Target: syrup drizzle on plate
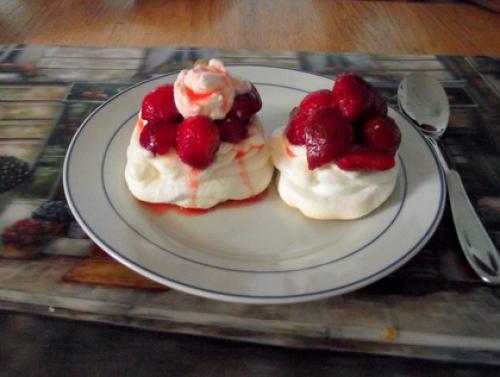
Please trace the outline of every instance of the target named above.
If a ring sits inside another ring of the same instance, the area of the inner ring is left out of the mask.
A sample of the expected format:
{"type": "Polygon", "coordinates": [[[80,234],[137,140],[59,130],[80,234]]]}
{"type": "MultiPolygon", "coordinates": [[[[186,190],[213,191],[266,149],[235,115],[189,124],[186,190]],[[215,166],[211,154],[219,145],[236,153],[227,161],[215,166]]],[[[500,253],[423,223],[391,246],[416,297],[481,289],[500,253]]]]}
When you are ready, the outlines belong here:
{"type": "Polygon", "coordinates": [[[192,208],[183,207],[172,204],[156,203],[151,203],[138,200],[136,201],[141,205],[153,214],[160,215],[168,211],[175,211],[180,214],[188,216],[192,216],[201,215],[211,212],[218,208],[227,208],[242,207],[260,202],[267,196],[268,188],[262,192],[258,194],[245,199],[239,200],[229,200],[221,203],[211,208],[206,209],[192,208]]]}
{"type": "Polygon", "coordinates": [[[196,169],[192,168],[190,168],[187,172],[187,180],[188,186],[191,192],[191,205],[193,208],[197,206],[197,196],[199,185],[199,177],[200,171],[196,169]]]}
{"type": "Polygon", "coordinates": [[[245,159],[244,158],[248,152],[249,151],[246,151],[238,150],[235,156],[235,159],[238,164],[240,169],[239,174],[243,182],[248,188],[252,194],[252,197],[255,193],[246,167],[245,159]]]}

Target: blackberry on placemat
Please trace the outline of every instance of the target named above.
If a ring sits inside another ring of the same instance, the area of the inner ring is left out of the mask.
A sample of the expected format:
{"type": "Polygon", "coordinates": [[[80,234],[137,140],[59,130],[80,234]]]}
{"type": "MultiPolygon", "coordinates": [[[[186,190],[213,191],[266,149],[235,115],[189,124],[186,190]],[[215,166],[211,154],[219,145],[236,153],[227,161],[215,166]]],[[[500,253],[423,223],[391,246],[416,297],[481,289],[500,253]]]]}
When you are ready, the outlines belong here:
{"type": "Polygon", "coordinates": [[[59,222],[69,222],[73,220],[73,217],[69,208],[65,201],[50,201],[44,203],[37,208],[32,214],[32,218],[41,220],[59,222]]]}
{"type": "Polygon", "coordinates": [[[25,181],[30,174],[30,167],[28,163],[16,157],[12,156],[0,156],[0,193],[3,193],[18,186],[25,181]]]}

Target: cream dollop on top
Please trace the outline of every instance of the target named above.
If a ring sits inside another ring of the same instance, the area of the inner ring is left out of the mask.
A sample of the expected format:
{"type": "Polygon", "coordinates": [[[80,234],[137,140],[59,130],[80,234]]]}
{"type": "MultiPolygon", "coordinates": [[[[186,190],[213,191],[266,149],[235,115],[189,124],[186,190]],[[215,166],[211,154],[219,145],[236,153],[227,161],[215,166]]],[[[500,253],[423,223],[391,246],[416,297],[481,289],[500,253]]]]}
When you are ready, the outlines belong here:
{"type": "Polygon", "coordinates": [[[200,115],[205,115],[215,120],[224,118],[230,110],[233,104],[235,95],[242,94],[250,91],[251,87],[249,82],[230,75],[229,74],[221,61],[216,59],[211,59],[207,65],[203,64],[196,64],[191,70],[184,70],[180,72],[174,84],[174,97],[176,106],[181,115],[186,118],[191,116],[200,115]]]}
{"type": "Polygon", "coordinates": [[[391,194],[394,189],[398,176],[399,166],[398,161],[393,168],[383,171],[345,171],[341,169],[334,163],[326,164],[313,170],[308,170],[306,151],[305,146],[299,146],[290,144],[285,136],[284,127],[275,131],[270,140],[273,163],[280,172],[277,184],[279,193],[284,202],[291,206],[299,209],[306,216],[317,219],[355,219],[368,214],[381,205],[391,194]]]}

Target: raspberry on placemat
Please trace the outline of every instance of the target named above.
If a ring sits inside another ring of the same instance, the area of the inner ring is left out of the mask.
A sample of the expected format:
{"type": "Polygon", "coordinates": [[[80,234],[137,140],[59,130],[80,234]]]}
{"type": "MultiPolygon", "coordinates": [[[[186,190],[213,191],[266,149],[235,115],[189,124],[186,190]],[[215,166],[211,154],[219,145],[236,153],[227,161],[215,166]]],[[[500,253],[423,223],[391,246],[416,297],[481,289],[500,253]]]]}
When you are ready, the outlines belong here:
{"type": "Polygon", "coordinates": [[[48,243],[53,238],[54,234],[59,232],[58,227],[51,222],[35,219],[25,219],[19,220],[2,231],[1,239],[3,244],[1,252],[3,257],[18,258],[29,258],[34,256],[40,252],[42,247],[48,243]]]}

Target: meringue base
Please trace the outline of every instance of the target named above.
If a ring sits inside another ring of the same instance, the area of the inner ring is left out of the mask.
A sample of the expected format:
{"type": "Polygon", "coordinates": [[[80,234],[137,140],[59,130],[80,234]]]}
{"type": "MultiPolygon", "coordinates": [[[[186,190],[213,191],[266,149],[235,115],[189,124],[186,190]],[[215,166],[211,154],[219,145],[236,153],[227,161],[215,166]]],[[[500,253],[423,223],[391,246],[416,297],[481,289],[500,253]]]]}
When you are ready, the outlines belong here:
{"type": "Polygon", "coordinates": [[[129,190],[135,198],[145,202],[171,204],[186,208],[207,209],[227,200],[242,200],[257,195],[265,190],[271,182],[273,174],[273,166],[270,160],[270,153],[265,143],[263,129],[257,116],[249,127],[249,136],[237,144],[222,142],[216,154],[215,159],[206,169],[201,170],[195,169],[182,162],[174,149],[161,156],[155,156],[141,146],[139,141],[140,131],[138,127],[134,129],[127,152],[127,162],[125,170],[125,177],[129,190]]]}
{"type": "Polygon", "coordinates": [[[362,171],[354,172],[341,170],[335,163],[327,164],[314,170],[309,170],[307,164],[306,150],[305,146],[291,145],[283,134],[284,128],[275,131],[271,139],[272,158],[275,165],[280,172],[277,178],[277,187],[279,195],[286,204],[299,210],[306,216],[314,219],[325,220],[344,220],[360,218],[372,212],[387,200],[395,188],[399,170],[399,163],[396,158],[396,165],[391,169],[384,171],[362,171]]]}

